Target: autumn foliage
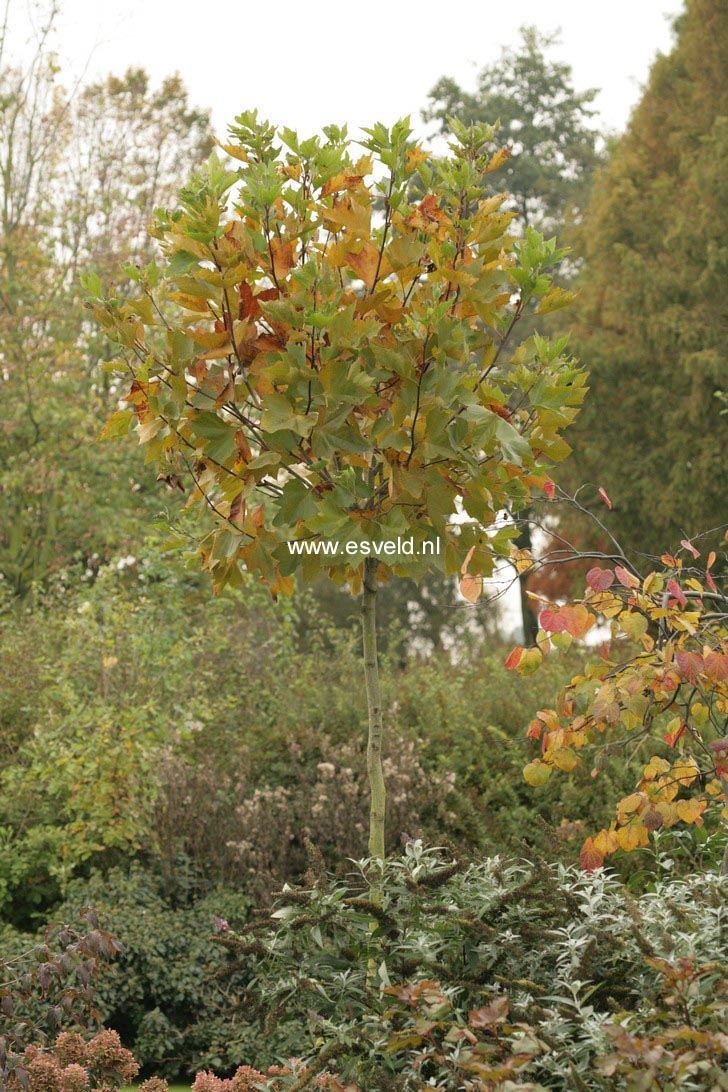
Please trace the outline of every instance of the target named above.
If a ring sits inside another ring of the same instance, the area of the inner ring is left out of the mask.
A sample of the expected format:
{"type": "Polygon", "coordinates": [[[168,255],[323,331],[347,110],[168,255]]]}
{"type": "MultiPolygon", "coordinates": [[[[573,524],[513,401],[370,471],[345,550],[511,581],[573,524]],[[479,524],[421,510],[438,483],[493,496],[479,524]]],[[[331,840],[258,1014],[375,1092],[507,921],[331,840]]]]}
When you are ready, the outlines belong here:
{"type": "Polygon", "coordinates": [[[298,567],[306,579],[321,571],[359,591],[363,567],[360,557],[290,554],[290,540],[381,541],[413,536],[415,556],[391,560],[393,572],[418,577],[432,560],[416,556],[423,541],[441,538],[440,566],[457,573],[468,556],[468,573],[476,581],[492,570],[494,553],[507,557],[511,526],[493,527],[501,510],[517,511],[549,484],[549,468],[570,452],[560,434],[576,415],[584,390],[584,373],[567,354],[565,339],[552,343],[534,334],[512,351],[507,338],[525,315],[543,315],[570,302],[570,294],[552,286],[547,271],[564,253],[532,230],[519,242],[510,230],[513,213],[502,211],[507,195],[491,189],[490,176],[509,158],[491,126],[453,126],[450,154],[438,158],[413,141],[407,122],[368,129],[357,151],[342,128],[328,127],[324,139],[303,140],[245,113],[238,118],[223,151],[240,165],[235,171],[216,159],[180,193],[178,207],[158,216],[154,231],[164,248],[164,263],[129,272],[139,287],[134,299],[103,299],[97,279],[86,279],[94,315],[120,350],[111,367],[129,378],[123,406],[105,427],[107,438],[134,430],[150,461],[160,462],[164,478],[190,487],[189,504],[203,512],[202,563],[217,587],[237,581],[242,568],[254,571],[276,592],[290,593],[298,567]]]}
{"type": "Polygon", "coordinates": [[[617,803],[615,818],[610,827],[585,840],[581,854],[581,865],[588,870],[601,866],[607,856],[619,849],[628,851],[648,845],[651,832],[683,823],[702,825],[707,808],[724,808],[728,792],[728,620],[725,569],[722,576],[712,575],[717,559],[714,550],[705,559],[692,541],[683,540],[678,556],[663,554],[661,567],[643,576],[624,557],[621,564],[593,566],[587,573],[585,593],[577,602],[558,605],[542,602],[536,648],[515,648],[507,658],[506,667],[524,674],[536,669],[552,649],[566,649],[574,638],[583,638],[599,622],[606,630],[599,658],[563,688],[555,708],[539,710],[526,735],[539,744],[540,754],[526,765],[523,776],[534,787],[546,783],[555,768],[568,772],[587,754],[594,763],[593,776],[599,776],[599,755],[607,749],[627,745],[637,757],[649,752],[636,781],[635,791],[617,803]]]}

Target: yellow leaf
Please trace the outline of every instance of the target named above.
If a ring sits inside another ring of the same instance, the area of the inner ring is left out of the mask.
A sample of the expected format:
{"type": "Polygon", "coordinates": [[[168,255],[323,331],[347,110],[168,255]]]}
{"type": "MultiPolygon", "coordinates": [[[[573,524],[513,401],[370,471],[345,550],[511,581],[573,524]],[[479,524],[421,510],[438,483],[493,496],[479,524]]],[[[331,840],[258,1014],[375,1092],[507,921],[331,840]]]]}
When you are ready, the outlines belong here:
{"type": "Polygon", "coordinates": [[[670,769],[670,764],[665,760],[657,756],[653,756],[644,770],[643,776],[647,780],[653,780],[665,773],[670,769]]]}
{"type": "Polygon", "coordinates": [[[570,748],[564,748],[553,752],[553,764],[565,772],[571,772],[578,763],[579,759],[570,748]]]}
{"type": "Polygon", "coordinates": [[[707,805],[707,801],[695,798],[678,800],[674,806],[676,813],[681,820],[688,823],[693,823],[702,822],[701,817],[707,805]]]}
{"type": "Polygon", "coordinates": [[[646,800],[645,793],[636,792],[621,800],[617,806],[618,813],[626,815],[637,812],[646,800]]]}
{"type": "Polygon", "coordinates": [[[536,671],[543,661],[543,655],[539,648],[529,648],[524,651],[520,659],[516,669],[518,674],[523,675],[528,675],[536,671]]]}
{"type": "Polygon", "coordinates": [[[631,611],[623,611],[619,616],[618,621],[623,632],[632,640],[636,641],[642,638],[646,632],[648,627],[648,621],[646,617],[639,612],[631,611]]]}
{"type": "Polygon", "coordinates": [[[647,844],[649,840],[647,832],[642,824],[634,821],[628,825],[619,828],[616,833],[616,839],[619,847],[627,852],[631,852],[642,844],[647,844]]]}
{"type": "Polygon", "coordinates": [[[576,293],[565,290],[559,287],[553,287],[544,295],[535,311],[535,314],[547,314],[570,305],[576,299],[576,293]]]}
{"type": "Polygon", "coordinates": [[[602,830],[594,839],[593,844],[595,849],[604,856],[611,854],[620,846],[614,829],[602,830]]]}
{"type": "Polygon", "coordinates": [[[485,173],[489,173],[498,169],[508,160],[512,152],[512,148],[509,146],[505,146],[496,151],[494,155],[491,158],[484,172],[485,173]]]}
{"type": "Polygon", "coordinates": [[[540,760],[534,760],[525,767],[523,771],[523,775],[528,784],[534,787],[539,787],[548,781],[551,772],[550,767],[540,760]]]}
{"type": "Polygon", "coordinates": [[[121,410],[112,414],[106,422],[100,434],[99,439],[102,440],[110,439],[119,437],[127,433],[135,416],[134,411],[130,410],[121,410]]]}
{"type": "MultiPolygon", "coordinates": [[[[690,757],[686,757],[678,760],[673,764],[672,771],[673,778],[681,784],[686,786],[691,784],[700,775],[700,769],[694,758],[690,757]]],[[[652,762],[656,761],[653,758],[652,762]]]]}

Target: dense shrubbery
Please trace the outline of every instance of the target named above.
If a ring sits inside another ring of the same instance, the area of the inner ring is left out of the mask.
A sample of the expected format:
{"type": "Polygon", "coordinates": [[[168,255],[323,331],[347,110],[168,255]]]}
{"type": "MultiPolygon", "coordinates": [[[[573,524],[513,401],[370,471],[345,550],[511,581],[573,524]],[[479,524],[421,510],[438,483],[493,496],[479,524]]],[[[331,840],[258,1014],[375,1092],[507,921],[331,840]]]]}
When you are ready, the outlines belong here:
{"type": "MultiPolygon", "coordinates": [[[[722,1033],[728,994],[725,923],[726,882],[715,873],[659,881],[636,902],[616,878],[599,870],[590,876],[558,865],[493,858],[461,869],[416,842],[386,864],[381,905],[373,905],[367,897],[370,868],[363,864],[351,880],[284,892],[271,919],[262,918],[246,933],[221,932],[217,942],[229,951],[231,998],[225,1046],[227,1066],[250,1060],[261,1068],[291,1052],[304,1057],[309,1076],[331,1068],[361,1089],[491,1088],[515,1076],[539,1083],[511,1087],[588,1088],[726,1088],[723,1064],[728,1058],[728,1036],[722,1033]]],[[[269,1087],[311,1088],[310,1082],[294,1080],[269,1087]]]]}
{"type": "MultiPolygon", "coordinates": [[[[224,1073],[245,1062],[261,1067],[305,1052],[300,1037],[311,1015],[286,1002],[287,1018],[262,1034],[250,1017],[259,988],[247,969],[235,983],[254,992],[230,1020],[228,982],[214,978],[209,935],[214,915],[242,930],[249,907],[262,904],[283,882],[301,882],[311,855],[341,883],[365,841],[367,801],[364,749],[366,710],[357,686],[357,634],[319,622],[310,600],[275,605],[254,586],[209,602],[195,577],[142,559],[97,573],[82,590],[53,595],[5,629],[0,643],[9,671],[0,698],[2,734],[0,886],[7,926],[2,951],[27,949],[48,914],[70,916],[82,905],[98,905],[104,924],[123,939],[127,951],[99,979],[97,1001],[101,1017],[120,1033],[148,1074],[173,1077],[206,1065],[224,1073]]],[[[616,765],[549,782],[536,798],[523,779],[523,724],[579,660],[549,665],[536,677],[519,678],[502,670],[503,651],[475,643],[454,663],[444,655],[404,659],[395,644],[383,660],[383,689],[391,717],[387,767],[392,851],[402,836],[449,843],[464,858],[497,852],[523,853],[527,844],[554,860],[573,861],[585,827],[599,825],[623,780],[616,765]]],[[[356,1039],[368,1036],[370,1018],[401,1032],[410,1003],[427,1005],[444,988],[456,1039],[478,999],[451,997],[452,984],[438,962],[409,970],[399,955],[384,954],[392,986],[403,986],[414,972],[437,984],[401,1001],[381,995],[369,1013],[364,953],[352,947],[338,1000],[356,1039]],[[349,984],[366,1008],[357,1013],[346,993],[349,984]]],[[[530,944],[573,919],[569,901],[545,865],[512,902],[512,917],[495,916],[499,960],[528,934],[530,944]]],[[[636,890],[648,883],[667,857],[681,873],[717,862],[721,848],[702,831],[654,838],[654,849],[627,873],[636,890]]],[[[657,1004],[657,971],[635,965],[633,971],[632,993],[647,974],[657,1004]]],[[[530,1022],[519,993],[509,990],[512,1020],[530,1022]]],[[[328,915],[321,907],[345,887],[313,895],[312,913],[328,915]]],[[[523,960],[503,977],[529,978],[530,949],[523,960]]],[[[403,921],[415,911],[404,899],[395,914],[403,921]]],[[[384,930],[379,940],[389,946],[396,935],[384,930]]],[[[323,1022],[340,1023],[333,1007],[323,1022]]],[[[537,1063],[548,1068],[558,1049],[537,1063]]],[[[508,885],[496,897],[510,904],[508,885]]],[[[401,899],[402,883],[387,898],[401,899]]],[[[276,1089],[290,1079],[278,1073],[276,1089]]],[[[370,920],[363,910],[356,929],[370,920]]]]}
{"type": "MultiPolygon", "coordinates": [[[[274,604],[254,585],[209,603],[196,578],[143,559],[104,571],[80,591],[60,590],[32,613],[8,613],[0,648],[7,670],[0,697],[3,761],[0,776],[0,901],[4,915],[25,929],[57,906],[73,877],[107,869],[136,854],[163,878],[165,897],[178,900],[223,883],[259,899],[306,868],[305,839],[315,842],[331,869],[364,848],[367,800],[364,754],[366,707],[358,684],[358,634],[318,624],[310,602],[274,604]]],[[[571,665],[559,665],[536,679],[517,679],[502,671],[502,651],[475,646],[455,665],[444,655],[403,663],[396,648],[383,662],[383,689],[389,717],[388,769],[391,845],[396,847],[401,831],[439,841],[444,837],[465,849],[498,851],[516,848],[523,838],[545,850],[549,838],[534,820],[538,816],[562,832],[567,858],[578,843],[579,830],[568,822],[599,823],[614,792],[610,772],[550,784],[536,801],[522,778],[523,729],[530,713],[554,691],[571,665]]]]}
{"type": "Polygon", "coordinates": [[[8,1050],[3,1087],[34,1092],[77,1092],[127,1083],[145,1059],[156,1076],[142,1086],[145,1092],[166,1092],[158,1073],[197,1075],[194,1092],[279,1092],[320,1088],[335,1092],[413,1092],[433,1087],[451,1090],[525,1089],[630,1090],[654,1088],[724,1089],[728,1039],[723,1030],[728,997],[724,879],[711,870],[685,879],[666,875],[636,901],[614,876],[599,870],[589,875],[538,859],[489,858],[465,867],[410,840],[403,854],[387,861],[380,903],[368,898],[373,862],[361,862],[346,880],[319,878],[306,887],[284,889],[272,915],[259,911],[246,925],[244,904],[214,893],[190,911],[172,911],[139,875],[95,890],[103,923],[122,928],[129,938],[114,980],[102,966],[120,947],[88,911],[86,935],[65,929],[19,961],[29,965],[27,986],[18,988],[18,959],[6,962],[0,1028],[8,1050]],[[114,1032],[97,1028],[91,1008],[94,990],[102,1016],[117,1007],[126,1041],[136,1034],[136,1060],[114,1032]],[[147,990],[160,1004],[155,1019],[132,1030],[123,1014],[141,1014],[147,990]],[[47,1026],[12,1027],[26,1012],[41,1011],[47,1026]],[[185,1007],[191,1026],[172,1028],[168,1015],[185,1007]],[[229,920],[216,915],[212,939],[208,930],[212,908],[229,913],[229,920]]]}

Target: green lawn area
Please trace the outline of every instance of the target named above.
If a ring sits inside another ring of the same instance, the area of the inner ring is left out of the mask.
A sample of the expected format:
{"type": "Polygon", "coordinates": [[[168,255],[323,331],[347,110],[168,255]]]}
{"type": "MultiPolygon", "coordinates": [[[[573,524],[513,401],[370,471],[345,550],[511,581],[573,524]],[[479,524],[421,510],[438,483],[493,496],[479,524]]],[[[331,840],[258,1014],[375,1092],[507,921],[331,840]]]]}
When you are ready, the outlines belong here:
{"type": "MultiPolygon", "coordinates": [[[[189,1092],[190,1088],[190,1084],[169,1084],[169,1092],[189,1092]]],[[[137,1085],[132,1085],[130,1086],[122,1086],[121,1092],[137,1092],[137,1085]]]]}

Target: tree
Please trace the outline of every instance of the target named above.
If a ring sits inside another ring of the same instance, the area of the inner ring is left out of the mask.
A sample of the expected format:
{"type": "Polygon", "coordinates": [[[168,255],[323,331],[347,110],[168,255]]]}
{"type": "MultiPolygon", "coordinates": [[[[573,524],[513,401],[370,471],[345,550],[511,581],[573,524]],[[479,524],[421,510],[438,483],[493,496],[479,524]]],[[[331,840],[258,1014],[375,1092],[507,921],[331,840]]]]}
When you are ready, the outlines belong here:
{"type": "MultiPolygon", "coordinates": [[[[424,112],[425,120],[437,120],[444,131],[451,116],[467,123],[499,118],[503,136],[513,152],[504,167],[505,185],[511,195],[511,204],[523,225],[532,225],[545,232],[562,231],[586,203],[593,174],[601,159],[598,130],[593,126],[595,88],[580,93],[575,90],[570,66],[550,59],[548,53],[559,41],[556,35],[543,35],[534,27],[521,28],[521,43],[517,49],[503,49],[499,61],[480,70],[476,92],[466,92],[452,77],[441,78],[430,93],[430,107],[424,112]]],[[[524,642],[533,642],[538,628],[524,580],[519,583],[524,642]]],[[[520,549],[531,550],[531,511],[523,510],[518,521],[520,549]]],[[[530,332],[525,325],[520,334],[525,337],[530,332]]]]}
{"type": "Polygon", "coordinates": [[[91,386],[88,380],[104,347],[85,315],[77,281],[78,267],[91,264],[108,273],[125,257],[150,260],[150,241],[144,229],[156,203],[165,201],[192,167],[210,152],[208,115],[190,109],[185,90],[175,76],[155,91],[139,70],[69,94],[61,85],[58,68],[48,46],[54,13],[52,8],[32,59],[23,69],[6,64],[0,74],[0,387],[4,410],[0,436],[0,574],[21,595],[55,569],[105,554],[126,541],[152,491],[127,460],[124,474],[117,462],[91,448],[115,397],[106,377],[91,386]],[[129,491],[135,476],[136,493],[129,491]]]}
{"type": "Polygon", "coordinates": [[[582,230],[586,267],[580,279],[575,329],[575,348],[589,362],[592,396],[574,434],[579,455],[561,477],[570,492],[584,479],[603,486],[613,501],[613,533],[635,550],[658,556],[667,548],[674,554],[681,539],[722,523],[725,517],[725,468],[728,451],[728,421],[716,396],[727,372],[725,332],[728,321],[725,288],[728,268],[728,83],[725,60],[728,43],[728,8],[718,0],[691,0],[676,25],[677,40],[671,53],[658,59],[625,134],[596,183],[582,230]]]}
{"type": "Polygon", "coordinates": [[[149,460],[193,485],[189,503],[202,525],[195,549],[216,587],[239,582],[242,567],[258,574],[274,595],[292,592],[297,570],[306,581],[320,573],[362,595],[362,626],[369,719],[367,763],[371,792],[369,856],[384,858],[383,722],[378,679],[375,606],[380,580],[399,575],[417,577],[433,566],[463,574],[462,589],[472,599],[499,555],[507,555],[514,528],[496,524],[500,511],[526,505],[532,492],[550,489],[549,468],[568,451],[560,434],[576,414],[583,395],[584,374],[559,343],[534,336],[510,353],[508,339],[524,315],[560,307],[566,294],[551,285],[546,271],[562,254],[530,228],[520,243],[507,232],[514,215],[502,210],[506,195],[483,196],[484,177],[507,160],[507,151],[493,147],[494,128],[454,123],[449,156],[435,158],[413,141],[407,121],[365,130],[364,154],[352,159],[346,129],[328,127],[324,141],[276,130],[253,112],[238,116],[225,151],[242,166],[234,172],[216,158],[181,191],[177,208],[159,215],[156,230],[165,260],[136,273],[136,298],[104,298],[98,277],[86,278],[93,314],[119,349],[118,371],[131,381],[123,408],[111,417],[104,432],[109,438],[135,430],[149,460]]]}
{"type": "Polygon", "coordinates": [[[480,70],[476,92],[467,92],[451,77],[442,77],[429,93],[430,107],[423,113],[426,120],[440,122],[441,131],[447,131],[448,118],[455,117],[467,124],[499,118],[503,140],[512,148],[512,154],[504,169],[505,185],[511,195],[513,205],[524,225],[537,227],[541,231],[561,230],[571,209],[582,207],[586,200],[592,175],[600,160],[598,145],[599,135],[592,122],[595,112],[590,106],[598,92],[594,88],[580,93],[574,89],[570,65],[548,59],[547,53],[558,41],[557,35],[544,35],[533,26],[521,28],[521,42],[516,49],[503,49],[499,61],[480,70]]]}

